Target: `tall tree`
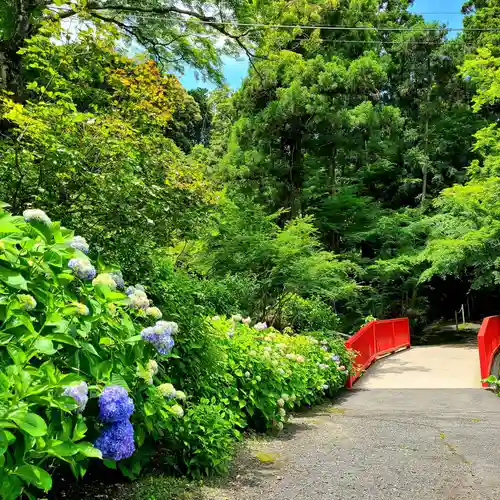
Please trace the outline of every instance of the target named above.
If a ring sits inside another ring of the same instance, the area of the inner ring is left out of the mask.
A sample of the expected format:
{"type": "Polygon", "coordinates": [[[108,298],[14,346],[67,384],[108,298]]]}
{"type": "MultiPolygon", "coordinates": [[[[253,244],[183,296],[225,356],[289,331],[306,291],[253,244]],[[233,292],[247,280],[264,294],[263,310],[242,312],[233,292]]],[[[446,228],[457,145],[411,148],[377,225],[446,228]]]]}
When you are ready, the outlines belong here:
{"type": "Polygon", "coordinates": [[[223,52],[234,53],[243,50],[249,53],[243,41],[248,33],[226,23],[234,20],[247,21],[252,19],[253,4],[241,0],[207,1],[190,1],[177,4],[163,0],[146,0],[139,2],[130,0],[0,0],[0,88],[7,89],[19,95],[22,89],[23,68],[19,50],[24,47],[27,39],[36,34],[46,21],[57,19],[70,23],[75,30],[84,23],[103,23],[117,27],[123,39],[140,44],[160,63],[172,68],[182,69],[186,63],[199,69],[205,75],[220,81],[220,56],[223,52]],[[227,43],[220,47],[221,35],[227,43]],[[215,48],[215,41],[220,48],[215,48]]]}

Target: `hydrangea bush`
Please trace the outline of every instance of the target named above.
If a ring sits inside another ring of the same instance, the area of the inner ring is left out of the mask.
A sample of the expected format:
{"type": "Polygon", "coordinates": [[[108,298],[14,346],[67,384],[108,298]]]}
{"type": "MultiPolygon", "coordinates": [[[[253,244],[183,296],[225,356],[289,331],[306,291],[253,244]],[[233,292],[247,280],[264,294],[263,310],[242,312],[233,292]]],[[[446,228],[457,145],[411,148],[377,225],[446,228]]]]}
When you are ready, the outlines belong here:
{"type": "Polygon", "coordinates": [[[226,391],[233,408],[243,412],[247,424],[260,430],[273,428],[280,431],[287,420],[289,412],[298,407],[315,403],[344,387],[351,365],[351,354],[346,350],[343,340],[337,337],[321,338],[320,334],[301,335],[295,334],[290,330],[282,333],[259,321],[252,326],[246,317],[243,322],[238,316],[227,319],[216,316],[209,321],[226,345],[227,360],[226,391]]]}
{"type": "Polygon", "coordinates": [[[0,485],[4,500],[20,497],[39,498],[53,486],[49,472],[58,461],[68,463],[76,478],[84,476],[90,459],[104,459],[107,465],[120,468],[133,477],[140,468],[134,450],[175,431],[182,421],[186,394],[173,388],[174,397],[163,394],[161,387],[169,384],[168,363],[174,344],[173,337],[179,329],[174,322],[156,320],[162,317],[160,309],[152,304],[144,288],[137,284],[129,295],[122,291],[125,285],[120,271],[93,264],[87,254],[92,250],[87,241],[54,222],[41,210],[29,209],[21,216],[13,216],[0,209],[0,485]],[[140,332],[151,327],[156,328],[154,342],[143,337],[140,332]]]}

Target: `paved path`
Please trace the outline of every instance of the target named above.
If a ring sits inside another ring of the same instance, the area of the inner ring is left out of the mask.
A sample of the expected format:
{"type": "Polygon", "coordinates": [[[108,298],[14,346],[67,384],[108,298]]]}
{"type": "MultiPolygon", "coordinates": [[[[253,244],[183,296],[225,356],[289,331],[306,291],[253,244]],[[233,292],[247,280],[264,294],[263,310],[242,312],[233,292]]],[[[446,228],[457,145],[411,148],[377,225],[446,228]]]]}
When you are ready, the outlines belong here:
{"type": "Polygon", "coordinates": [[[296,416],[280,438],[251,442],[238,461],[229,485],[208,492],[208,498],[239,500],[346,500],[351,499],[398,500],[497,500],[500,495],[500,399],[489,391],[473,388],[477,381],[471,376],[472,362],[471,352],[449,347],[452,361],[445,366],[438,363],[433,348],[414,348],[378,362],[351,392],[346,392],[336,402],[296,416]],[[411,388],[386,388],[386,376],[392,369],[392,377],[399,377],[400,385],[411,384],[411,388]],[[438,388],[434,376],[446,374],[444,388],[438,388]],[[418,365],[429,370],[411,370],[418,365]],[[471,360],[462,366],[461,357],[471,360]]]}

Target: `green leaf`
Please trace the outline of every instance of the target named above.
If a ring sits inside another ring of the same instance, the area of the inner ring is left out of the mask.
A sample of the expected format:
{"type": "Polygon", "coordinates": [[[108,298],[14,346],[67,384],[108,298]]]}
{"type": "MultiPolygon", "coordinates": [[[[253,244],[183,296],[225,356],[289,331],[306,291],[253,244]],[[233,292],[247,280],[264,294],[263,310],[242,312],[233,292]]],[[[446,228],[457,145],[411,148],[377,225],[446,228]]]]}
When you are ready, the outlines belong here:
{"type": "Polygon", "coordinates": [[[7,351],[14,362],[15,364],[20,365],[24,364],[26,360],[26,356],[24,352],[17,346],[13,344],[9,344],[7,347],[7,351]]]}
{"type": "Polygon", "coordinates": [[[47,492],[52,488],[52,480],[50,475],[44,470],[38,467],[31,465],[26,464],[19,467],[13,472],[27,482],[47,492]]]}
{"type": "Polygon", "coordinates": [[[20,478],[16,477],[18,476],[4,474],[0,481],[0,486],[2,494],[2,500],[15,500],[20,497],[23,491],[23,484],[20,478]]]}
{"type": "Polygon", "coordinates": [[[497,383],[497,377],[493,376],[495,375],[490,375],[486,380],[486,382],[491,383],[497,383]]]}
{"type": "Polygon", "coordinates": [[[117,467],[116,461],[108,459],[104,459],[103,462],[103,464],[107,467],[111,469],[116,469],[117,467]]]}
{"type": "Polygon", "coordinates": [[[110,381],[112,385],[118,385],[123,387],[128,390],[130,390],[128,385],[124,378],[119,374],[115,373],[114,372],[111,376],[110,381]]]}
{"type": "Polygon", "coordinates": [[[9,215],[4,213],[5,214],[0,215],[0,233],[17,233],[22,231],[15,225],[13,221],[13,217],[9,215]]]}
{"type": "Polygon", "coordinates": [[[99,344],[102,345],[113,345],[114,343],[114,342],[111,338],[107,337],[101,337],[99,341],[99,344]]]}
{"type": "Polygon", "coordinates": [[[87,426],[82,417],[80,416],[79,415],[79,419],[75,425],[73,432],[72,440],[75,442],[79,441],[85,437],[87,430],[87,426]]]}
{"type": "Polygon", "coordinates": [[[100,357],[100,356],[93,345],[87,342],[82,342],[81,346],[82,346],[83,349],[91,354],[96,355],[94,356],[100,357]]]}
{"type": "Polygon", "coordinates": [[[56,267],[62,267],[63,260],[61,254],[53,250],[49,250],[51,251],[47,251],[44,255],[44,261],[56,267]]]}
{"type": "Polygon", "coordinates": [[[15,437],[11,432],[1,429],[0,430],[0,455],[3,455],[8,448],[8,446],[14,442],[15,441],[15,437]]]}
{"type": "Polygon", "coordinates": [[[146,416],[151,416],[155,414],[155,409],[153,405],[151,403],[147,402],[143,405],[144,412],[146,416]]]}
{"type": "Polygon", "coordinates": [[[68,457],[75,455],[79,451],[77,447],[78,446],[71,442],[61,442],[57,441],[56,444],[52,443],[49,447],[47,451],[50,455],[56,456],[61,458],[68,457]]]}
{"type": "Polygon", "coordinates": [[[25,278],[19,273],[1,266],[0,267],[0,280],[8,285],[13,288],[27,290],[27,282],[25,278]]]}
{"type": "Polygon", "coordinates": [[[79,348],[80,344],[71,336],[67,334],[49,334],[51,335],[47,335],[43,338],[57,342],[66,344],[79,348]]]}
{"type": "Polygon", "coordinates": [[[39,351],[39,352],[50,355],[55,353],[57,352],[53,345],[53,343],[50,339],[44,338],[40,338],[35,341],[34,347],[39,351]]]}
{"type": "Polygon", "coordinates": [[[124,342],[128,344],[134,344],[142,340],[142,339],[141,335],[136,335],[131,337],[130,337],[125,340],[124,342]]]}
{"type": "Polygon", "coordinates": [[[43,436],[47,434],[47,426],[45,422],[39,415],[32,413],[26,413],[19,416],[11,417],[11,420],[16,423],[19,428],[28,434],[32,436],[37,437],[43,436]]]}
{"type": "Polygon", "coordinates": [[[61,273],[57,275],[57,281],[63,286],[68,284],[74,280],[75,279],[74,275],[67,273],[61,273]]]}
{"type": "Polygon", "coordinates": [[[87,442],[83,442],[76,445],[79,453],[80,453],[86,457],[93,458],[98,458],[102,459],[102,454],[100,450],[94,447],[91,443],[87,442]]]}
{"type": "Polygon", "coordinates": [[[62,376],[59,380],[59,385],[64,386],[79,383],[82,381],[82,377],[76,373],[69,373],[62,376]]]}

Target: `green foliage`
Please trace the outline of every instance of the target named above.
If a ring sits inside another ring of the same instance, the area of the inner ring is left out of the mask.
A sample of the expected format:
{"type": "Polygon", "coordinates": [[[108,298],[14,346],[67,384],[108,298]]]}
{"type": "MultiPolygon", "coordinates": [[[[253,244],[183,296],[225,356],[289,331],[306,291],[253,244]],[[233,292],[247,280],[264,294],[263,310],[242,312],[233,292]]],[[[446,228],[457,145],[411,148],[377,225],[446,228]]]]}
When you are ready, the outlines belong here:
{"type": "Polygon", "coordinates": [[[98,254],[122,267],[131,276],[137,278],[144,269],[151,267],[151,254],[154,249],[168,242],[175,231],[195,234],[197,224],[205,220],[215,196],[197,161],[187,158],[172,141],[164,135],[164,128],[173,122],[175,113],[192,111],[191,117],[195,119],[199,108],[172,75],[162,76],[153,61],[138,63],[115,52],[116,36],[103,31],[97,38],[92,30],[79,32],[77,41],[61,45],[51,44],[51,36],[61,36],[58,27],[47,26],[40,34],[30,40],[23,52],[27,67],[35,74],[29,86],[32,99],[22,105],[5,96],[0,107],[3,120],[9,124],[9,135],[0,145],[2,156],[0,167],[1,195],[16,213],[32,203],[47,210],[55,217],[85,236],[92,245],[94,257],[98,254]]]}
{"type": "MultiPolygon", "coordinates": [[[[344,301],[353,300],[359,292],[359,287],[355,280],[356,274],[360,271],[356,265],[322,249],[311,217],[297,218],[291,221],[281,228],[276,221],[280,214],[266,216],[258,206],[225,200],[221,203],[216,227],[206,236],[207,244],[205,251],[198,256],[198,262],[194,264],[196,268],[209,265],[204,271],[211,279],[214,275],[226,280],[229,274],[248,278],[254,285],[250,291],[256,298],[251,308],[244,309],[251,315],[267,319],[272,325],[280,315],[281,308],[291,293],[305,298],[316,297],[326,300],[344,301]]],[[[243,304],[247,305],[249,301],[244,299],[243,304]]]]}
{"type": "Polygon", "coordinates": [[[320,299],[314,297],[306,299],[294,294],[290,294],[283,299],[281,313],[279,320],[281,326],[291,328],[296,331],[324,331],[322,332],[334,331],[339,327],[339,318],[332,310],[331,306],[320,299]]]}
{"type": "Polygon", "coordinates": [[[169,452],[166,458],[168,464],[172,466],[179,472],[185,473],[191,476],[198,477],[202,475],[223,474],[227,472],[230,460],[232,458],[235,442],[240,436],[239,428],[243,427],[243,422],[238,412],[234,412],[227,407],[227,400],[222,399],[222,404],[218,404],[216,398],[212,396],[211,400],[202,397],[198,405],[191,407],[186,414],[180,427],[171,440],[167,442],[169,452]]]}

